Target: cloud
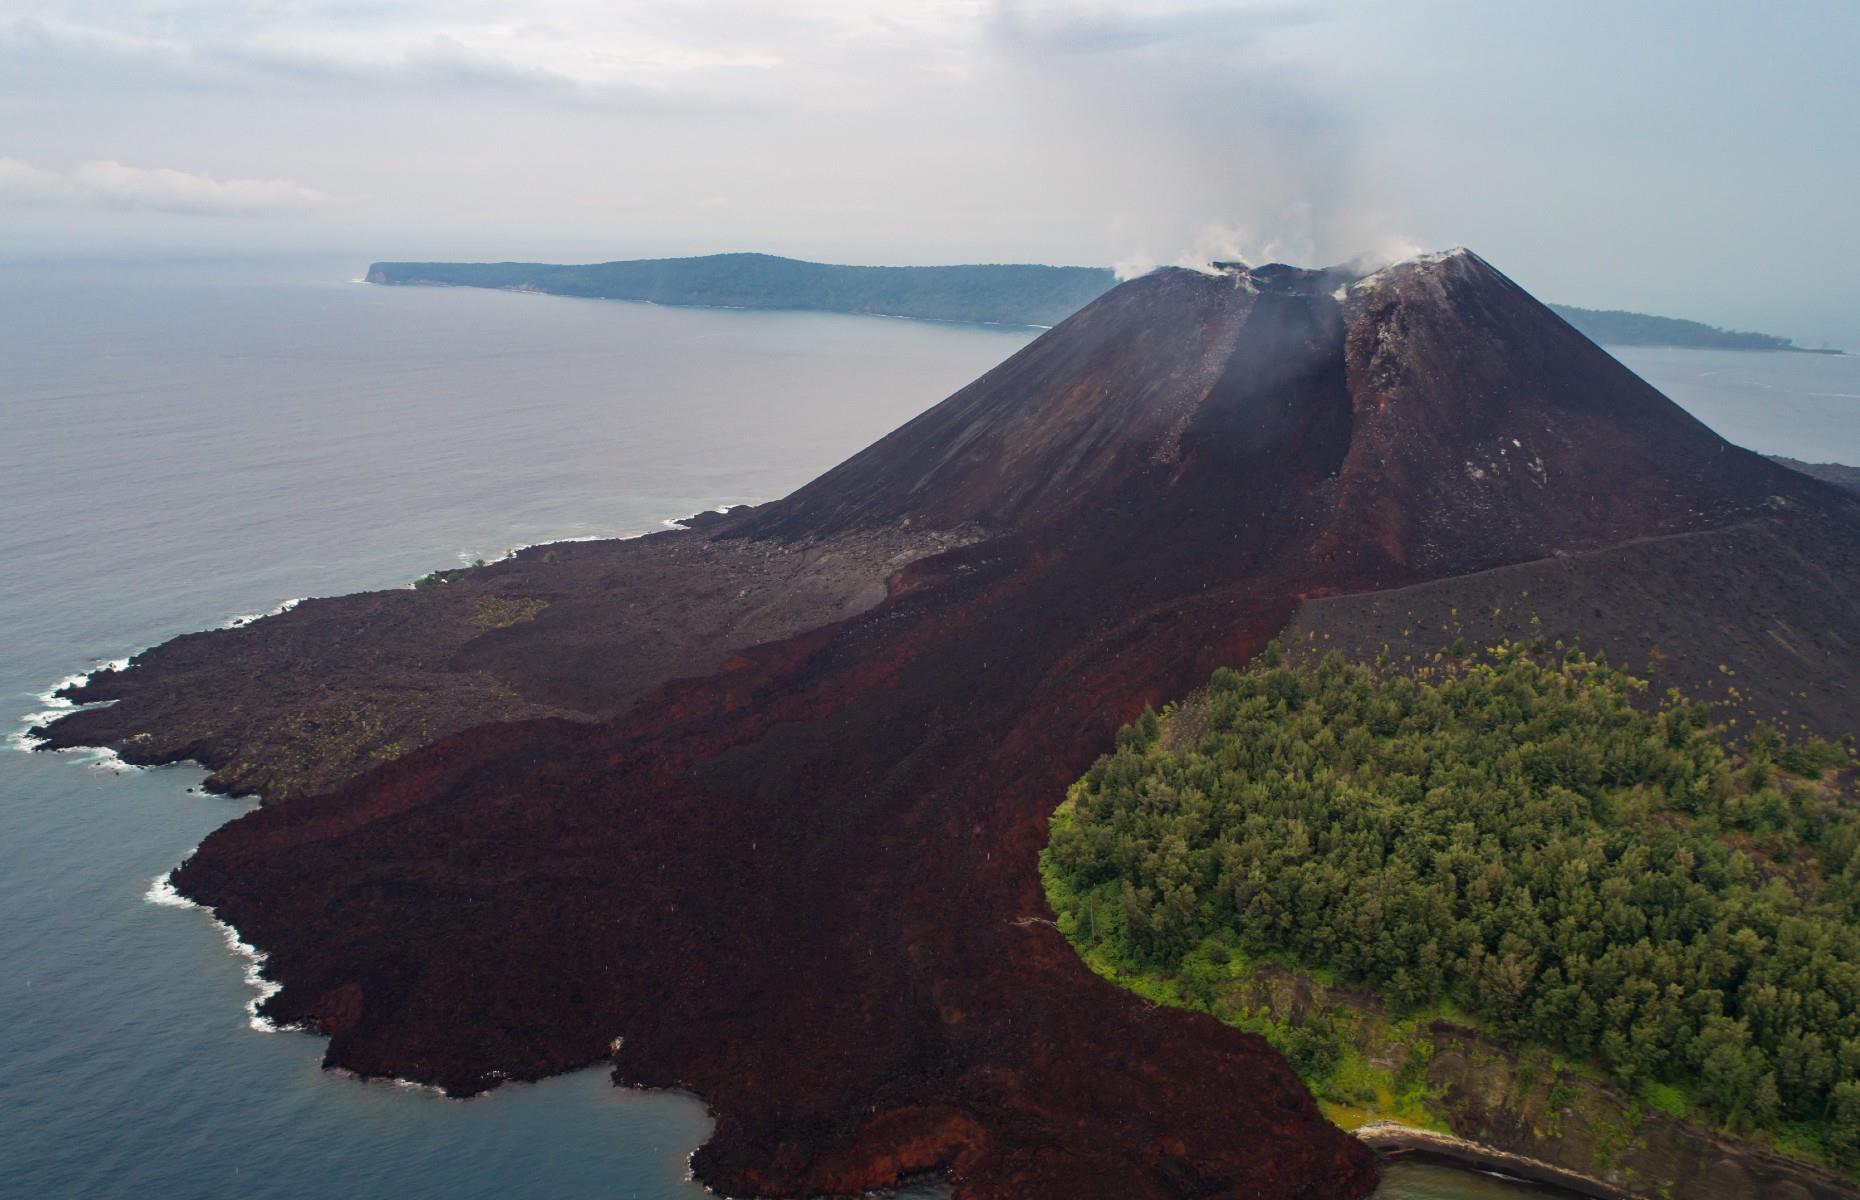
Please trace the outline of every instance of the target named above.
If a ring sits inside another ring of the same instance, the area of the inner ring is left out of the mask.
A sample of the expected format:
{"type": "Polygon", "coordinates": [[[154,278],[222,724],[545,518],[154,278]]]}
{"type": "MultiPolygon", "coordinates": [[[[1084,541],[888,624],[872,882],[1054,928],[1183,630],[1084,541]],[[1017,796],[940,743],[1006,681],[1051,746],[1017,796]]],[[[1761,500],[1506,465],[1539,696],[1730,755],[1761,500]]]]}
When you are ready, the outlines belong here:
{"type": "Polygon", "coordinates": [[[15,205],[47,205],[59,203],[69,198],[72,188],[69,180],[55,173],[38,168],[14,158],[0,157],[0,199],[15,205]]]}
{"type": "Polygon", "coordinates": [[[255,87],[384,93],[497,94],[633,111],[704,110],[717,105],[723,79],[768,72],[784,61],[777,53],[749,48],[733,52],[603,37],[600,32],[505,22],[475,24],[416,15],[388,24],[400,10],[385,5],[375,18],[333,23],[292,23],[254,18],[177,33],[167,23],[123,21],[112,27],[30,17],[0,25],[0,92],[27,96],[76,75],[112,91],[249,91],[255,87]]]}
{"type": "MultiPolygon", "coordinates": [[[[158,127],[166,141],[143,151],[165,162],[193,156],[191,137],[290,174],[294,147],[314,157],[331,189],[362,198],[344,216],[514,228],[558,224],[636,239],[756,238],[797,252],[930,257],[976,254],[1203,262],[1208,256],[1338,260],[1367,249],[1383,222],[1365,217],[1364,137],[1318,51],[1344,0],[802,0],[772,6],[749,0],[612,5],[608,0],[397,0],[303,0],[257,5],[229,0],[38,0],[33,19],[0,24],[0,91],[46,112],[41,133],[7,148],[41,164],[94,135],[81,124],[115,119],[127,103],[189,115],[158,127]],[[743,200],[743,179],[756,180],[754,203],[743,200]],[[728,208],[692,200],[731,196],[728,208]]],[[[13,190],[42,195],[55,185],[17,180],[13,190]]]]}
{"type": "Polygon", "coordinates": [[[1329,6],[1298,2],[1248,3],[1231,0],[1197,3],[1168,0],[1118,4],[1048,0],[997,0],[993,18],[994,34],[1004,41],[1047,53],[1086,54],[1120,53],[1173,44],[1192,44],[1201,48],[1243,46],[1273,31],[1321,20],[1329,6]]]}
{"type": "Polygon", "coordinates": [[[64,174],[11,158],[0,158],[0,204],[19,206],[78,207],[147,211],[196,216],[274,216],[308,211],[330,204],[331,196],[286,180],[220,179],[166,167],[142,168],[105,160],[88,162],[64,174]]]}
{"type": "Polygon", "coordinates": [[[1364,130],[1335,81],[1313,65],[1310,45],[1337,16],[1332,3],[1256,3],[1141,0],[1125,3],[998,0],[988,28],[1004,70],[1015,83],[1014,108],[1038,126],[1037,148],[1068,178],[1062,193],[1087,197],[1108,215],[1120,271],[1130,275],[1162,262],[1199,268],[1215,258],[1317,264],[1349,258],[1381,239],[1364,130]]]}

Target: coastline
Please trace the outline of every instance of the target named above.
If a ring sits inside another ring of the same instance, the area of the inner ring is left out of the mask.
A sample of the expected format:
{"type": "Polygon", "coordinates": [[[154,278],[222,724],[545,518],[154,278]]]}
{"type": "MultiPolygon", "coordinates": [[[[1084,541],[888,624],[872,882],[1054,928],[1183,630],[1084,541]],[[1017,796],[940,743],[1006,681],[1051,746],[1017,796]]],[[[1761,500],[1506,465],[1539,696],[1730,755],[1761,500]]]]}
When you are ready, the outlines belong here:
{"type": "MultiPolygon", "coordinates": [[[[102,701],[80,704],[61,694],[68,690],[80,689],[95,675],[127,668],[137,651],[121,657],[97,660],[88,669],[66,675],[32,697],[38,707],[19,716],[19,728],[8,735],[8,742],[14,749],[29,753],[39,750],[47,740],[38,730],[62,718],[87,709],[104,707],[115,701],[102,701]]],[[[123,762],[109,747],[86,747],[100,766],[115,760],[117,765],[126,769],[133,765],[123,762]]]]}
{"type": "MultiPolygon", "coordinates": [[[[189,763],[212,769],[194,758],[158,763],[136,763],[123,758],[115,749],[104,745],[50,746],[43,729],[62,719],[82,711],[106,708],[119,702],[115,699],[84,702],[73,701],[65,693],[80,692],[95,676],[128,670],[137,658],[172,639],[146,644],[113,658],[94,660],[88,668],[65,675],[32,696],[34,707],[17,718],[18,727],[7,735],[7,743],[16,750],[33,753],[43,750],[58,754],[69,754],[93,767],[120,771],[189,763]]],[[[661,519],[656,526],[631,533],[573,535],[514,545],[494,557],[485,557],[480,565],[489,566],[508,561],[530,550],[565,545],[609,541],[631,541],[659,534],[696,528],[749,503],[733,501],[698,510],[680,517],[661,519]]],[[[313,597],[289,597],[259,612],[239,613],[199,627],[199,633],[247,628],[262,620],[286,614],[313,597]]],[[[468,551],[458,551],[461,568],[439,568],[448,571],[474,568],[468,551]]],[[[415,587],[416,579],[381,590],[415,587]]]]}
{"type": "MultiPolygon", "coordinates": [[[[126,670],[136,657],[155,645],[149,644],[114,658],[97,660],[87,669],[64,676],[32,697],[38,707],[19,716],[20,727],[8,736],[8,743],[18,750],[31,753],[43,748],[49,740],[37,730],[80,711],[104,708],[116,703],[114,699],[79,703],[63,695],[68,691],[81,691],[95,675],[126,670]]],[[[289,612],[308,597],[293,597],[282,601],[263,611],[237,614],[202,630],[229,630],[243,628],[263,619],[289,612]]],[[[128,762],[109,746],[56,748],[51,752],[60,753],[89,750],[92,765],[117,771],[146,769],[147,765],[128,762]]]]}
{"type": "Polygon", "coordinates": [[[377,280],[364,278],[352,281],[380,287],[413,287],[468,288],[517,294],[548,296],[561,299],[627,303],[658,307],[726,312],[777,312],[865,317],[1012,331],[1031,330],[1043,332],[1053,328],[1052,324],[990,320],[978,318],[952,318],[836,308],[680,303],[615,296],[585,295],[556,291],[525,284],[498,285],[429,280],[377,280]]]}
{"type": "Polygon", "coordinates": [[[1551,1188],[1581,1200],[1647,1200],[1645,1194],[1622,1188],[1601,1178],[1449,1134],[1431,1131],[1390,1121],[1377,1121],[1351,1131],[1352,1135],[1369,1147],[1385,1163],[1404,1159],[1431,1162],[1503,1177],[1540,1187],[1551,1188]]]}
{"type": "MultiPolygon", "coordinates": [[[[115,773],[147,770],[151,767],[190,764],[210,771],[209,765],[190,758],[156,764],[132,763],[108,745],[57,747],[40,730],[73,713],[115,705],[116,699],[79,703],[64,693],[81,690],[96,675],[127,670],[138,656],[153,647],[154,643],[117,657],[95,660],[89,668],[65,675],[32,697],[35,707],[18,718],[19,727],[8,735],[8,745],[21,752],[69,755],[72,763],[115,773]]],[[[213,909],[188,897],[174,887],[171,875],[191,858],[198,846],[183,855],[177,866],[152,878],[143,895],[144,902],[156,906],[204,911],[229,951],[243,963],[243,980],[256,993],[244,1003],[249,1025],[255,1031],[266,1033],[302,1031],[303,1025],[275,1023],[262,1015],[259,1008],[283,986],[263,975],[267,954],[244,940],[237,927],[221,919],[213,909]]],[[[627,541],[698,526],[741,505],[728,502],[660,522],[661,528],[649,528],[633,534],[571,536],[515,546],[493,562],[501,562],[533,548],[606,540],[627,541]]],[[[202,631],[243,629],[263,620],[290,612],[308,597],[292,597],[260,612],[239,614],[202,627],[202,631]]],[[[393,1078],[384,1081],[395,1087],[446,1096],[445,1090],[413,1080],[393,1078]]],[[[353,1076],[367,1083],[369,1077],[353,1076]]]]}
{"type": "Polygon", "coordinates": [[[495,607],[512,591],[586,609],[582,619],[612,635],[581,638],[641,661],[641,672],[620,677],[663,682],[665,670],[720,666],[727,657],[718,646],[743,648],[860,611],[882,598],[884,579],[902,552],[918,558],[954,544],[939,534],[855,539],[835,555],[782,555],[735,542],[716,548],[690,540],[755,506],[739,492],[613,531],[563,530],[561,536],[457,552],[459,563],[395,585],[273,606],[265,614],[252,607],[89,668],[23,694],[12,743],[21,750],[82,750],[101,758],[110,746],[126,765],[148,767],[194,760],[209,771],[206,792],[274,798],[311,788],[327,791],[398,744],[408,749],[475,724],[552,717],[586,720],[612,716],[639,692],[607,689],[611,675],[584,669],[567,692],[526,699],[520,681],[547,672],[510,647],[507,627],[523,625],[547,604],[495,607]],[[403,638],[388,648],[394,692],[440,698],[414,714],[374,693],[354,699],[297,670],[314,646],[344,621],[408,612],[399,598],[436,576],[456,585],[430,594],[426,604],[445,618],[422,625],[419,654],[403,638]],[[200,688],[198,639],[218,636],[214,646],[240,659],[229,727],[200,688]],[[720,578],[769,598],[764,606],[708,608],[703,636],[680,635],[690,602],[716,593],[720,578]],[[502,636],[479,647],[502,675],[447,667],[458,647],[489,632],[502,636]],[[284,778],[260,750],[281,738],[296,746],[284,778]],[[135,703],[157,686],[167,705],[158,719],[135,703]],[[628,640],[622,629],[643,620],[667,637],[628,640]],[[617,592],[605,563],[629,563],[617,592]],[[287,701],[272,694],[278,678],[295,688],[287,701]],[[240,712],[260,715],[241,725],[240,712]]]}
{"type": "MultiPolygon", "coordinates": [[[[259,1010],[264,1002],[281,990],[282,985],[265,977],[263,970],[268,955],[244,940],[235,927],[219,919],[212,910],[180,893],[172,884],[173,869],[153,878],[143,897],[145,902],[160,907],[198,910],[205,912],[231,952],[244,962],[243,980],[256,993],[244,1004],[250,1028],[260,1033],[278,1033],[299,1030],[300,1026],[275,1023],[264,1017],[259,1010]]],[[[183,858],[183,863],[194,854],[191,849],[183,858]]]]}

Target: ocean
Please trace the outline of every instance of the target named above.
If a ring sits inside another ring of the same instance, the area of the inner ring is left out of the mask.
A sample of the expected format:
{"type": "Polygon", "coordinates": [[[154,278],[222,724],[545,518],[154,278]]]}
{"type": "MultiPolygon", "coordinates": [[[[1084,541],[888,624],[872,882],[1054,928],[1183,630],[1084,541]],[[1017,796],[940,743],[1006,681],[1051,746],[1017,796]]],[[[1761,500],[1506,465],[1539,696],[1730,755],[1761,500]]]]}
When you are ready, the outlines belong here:
{"type": "Polygon", "coordinates": [[[1616,347],[1612,351],[1618,359],[1730,441],[1757,450],[1815,463],[1831,461],[1860,466],[1860,356],[1786,352],[1707,351],[1657,347],[1616,347]]]}
{"type": "MultiPolygon", "coordinates": [[[[171,637],[305,596],[402,585],[423,573],[543,540],[645,533],[700,508],[775,498],[920,411],[1022,346],[1036,332],[815,314],[686,310],[473,290],[376,288],[354,283],[362,262],[290,261],[0,264],[0,699],[15,741],[57,680],[171,637]]],[[[251,1027],[247,967],[203,911],[161,904],[152,884],[246,802],[202,794],[194,767],[127,770],[98,755],[7,752],[0,766],[0,1166],[0,1193],[23,1196],[149,1197],[506,1196],[688,1198],[707,1194],[684,1178],[686,1158],[709,1129],[703,1105],[688,1097],[616,1090],[597,1069],[464,1102],[320,1071],[321,1039],[251,1027]]],[[[1706,356],[1651,351],[1622,356],[1713,424],[1767,451],[1860,463],[1860,399],[1860,360],[1788,355],[1706,356]]],[[[1415,1200],[1522,1195],[1480,1175],[1418,1167],[1394,1172],[1384,1194],[1415,1200]]]]}

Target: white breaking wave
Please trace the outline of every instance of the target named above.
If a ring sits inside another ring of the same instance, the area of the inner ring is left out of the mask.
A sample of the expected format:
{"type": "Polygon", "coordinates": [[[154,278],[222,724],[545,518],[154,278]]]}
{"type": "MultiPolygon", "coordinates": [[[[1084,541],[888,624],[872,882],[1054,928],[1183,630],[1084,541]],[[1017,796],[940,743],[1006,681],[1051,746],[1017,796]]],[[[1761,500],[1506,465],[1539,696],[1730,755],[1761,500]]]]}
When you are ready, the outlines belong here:
{"type": "Polygon", "coordinates": [[[76,760],[96,770],[106,770],[114,774],[138,772],[149,768],[125,761],[114,749],[107,747],[75,747],[65,752],[75,756],[76,760]]]}
{"type": "MultiPolygon", "coordinates": [[[[268,956],[242,939],[235,928],[217,918],[210,910],[182,895],[173,886],[170,872],[153,877],[143,896],[145,902],[155,906],[197,910],[207,913],[209,921],[221,935],[226,947],[244,962],[243,981],[254,993],[244,1006],[250,1027],[257,1032],[272,1033],[300,1031],[302,1026],[271,1021],[259,1012],[264,1002],[281,990],[282,985],[266,977],[262,972],[268,956]]],[[[442,1088],[412,1080],[397,1078],[366,1078],[338,1067],[335,1072],[365,1083],[376,1083],[402,1090],[448,1099],[442,1088]]],[[[192,856],[191,849],[183,860],[192,856]]]]}
{"type": "Polygon", "coordinates": [[[732,504],[728,503],[713,508],[703,509],[679,518],[663,519],[660,524],[670,529],[682,529],[686,527],[686,523],[700,516],[712,513],[721,515],[728,514],[732,508],[755,503],[747,501],[740,501],[732,504]]]}
{"type": "Polygon", "coordinates": [[[645,535],[641,533],[599,533],[549,538],[540,541],[516,545],[495,556],[467,550],[456,551],[456,557],[466,567],[476,566],[482,559],[482,564],[487,566],[513,559],[523,551],[539,546],[548,546],[560,544],[614,540],[629,540],[645,535]]]}
{"type": "Polygon", "coordinates": [[[610,540],[627,540],[642,534],[590,534],[546,539],[541,541],[521,544],[512,548],[503,558],[511,558],[525,550],[539,546],[546,546],[565,543],[574,543],[610,540]]]}
{"type": "Polygon", "coordinates": [[[33,734],[33,730],[66,713],[58,711],[47,711],[23,714],[19,728],[8,735],[7,742],[12,748],[24,752],[33,752],[45,740],[33,734]]]}
{"type": "MultiPolygon", "coordinates": [[[[129,657],[97,661],[87,670],[64,677],[33,697],[39,709],[21,715],[18,728],[8,736],[8,743],[18,750],[32,752],[45,740],[32,734],[31,730],[78,711],[107,706],[115,701],[104,701],[80,704],[58,694],[68,688],[80,687],[96,674],[124,669],[128,666],[129,657]]],[[[118,759],[116,764],[125,770],[129,767],[118,759]]]]}
{"type": "MultiPolygon", "coordinates": [[[[33,697],[38,709],[21,715],[18,728],[7,737],[7,743],[16,749],[29,752],[38,748],[45,739],[33,736],[32,730],[75,712],[114,705],[114,700],[79,703],[58,694],[68,688],[79,688],[100,673],[127,670],[134,654],[95,662],[87,670],[66,676],[33,697]]],[[[118,754],[106,748],[79,747],[63,751],[94,767],[118,772],[144,769],[122,760],[118,754]]],[[[241,628],[262,619],[288,612],[304,601],[302,597],[285,600],[263,612],[234,615],[216,627],[223,629],[241,628]]]]}
{"type": "MultiPolygon", "coordinates": [[[[463,1102],[462,1098],[449,1096],[441,1087],[397,1077],[365,1076],[340,1066],[328,1068],[331,1073],[344,1077],[358,1084],[385,1086],[398,1090],[416,1093],[434,1098],[463,1102]]],[[[501,1073],[494,1073],[495,1077],[502,1078],[501,1073]]]]}
{"type": "Polygon", "coordinates": [[[191,909],[202,907],[178,893],[172,885],[169,872],[154,877],[144,895],[145,902],[159,906],[191,909]]]}
{"type": "MultiPolygon", "coordinates": [[[[495,555],[471,550],[457,550],[454,555],[463,566],[471,567],[481,559],[486,566],[508,560],[529,549],[568,543],[633,540],[650,535],[654,531],[649,529],[636,532],[610,532],[546,538],[538,541],[519,544],[495,555]]],[[[658,525],[667,529],[683,529],[685,522],[707,513],[726,514],[733,508],[757,502],[739,500],[700,510],[679,518],[660,519],[658,525]]]]}
{"type": "Polygon", "coordinates": [[[237,615],[226,620],[218,628],[225,629],[240,628],[265,618],[282,614],[291,610],[301,603],[304,597],[286,599],[272,608],[263,612],[237,615]]]}
{"type": "Polygon", "coordinates": [[[144,896],[145,902],[164,907],[196,909],[207,913],[212,923],[221,934],[227,948],[244,960],[244,981],[256,993],[245,1005],[249,1026],[257,1032],[272,1033],[292,1030],[298,1027],[272,1022],[260,1014],[260,1006],[281,989],[280,985],[264,977],[263,968],[267,955],[242,940],[236,929],[214,916],[210,910],[180,894],[172,885],[170,872],[154,877],[144,896]]]}

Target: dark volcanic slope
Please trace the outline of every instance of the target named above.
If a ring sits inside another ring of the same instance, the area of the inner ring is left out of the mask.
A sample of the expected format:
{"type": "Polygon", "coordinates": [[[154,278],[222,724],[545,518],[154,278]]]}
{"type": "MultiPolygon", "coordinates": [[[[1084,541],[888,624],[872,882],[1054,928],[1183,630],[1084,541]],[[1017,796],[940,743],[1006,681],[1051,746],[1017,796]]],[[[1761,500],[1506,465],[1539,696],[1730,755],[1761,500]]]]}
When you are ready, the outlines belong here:
{"type": "Polygon", "coordinates": [[[911,560],[961,544],[960,536],[898,529],[830,538],[756,543],[714,540],[695,530],[642,538],[534,547],[488,567],[456,571],[444,585],[307,600],[289,611],[242,627],[183,636],[137,656],[134,670],[102,673],[62,694],[81,703],[113,702],[66,717],[44,732],[49,747],[112,744],[129,763],[152,764],[194,759],[213,769],[208,787],[276,799],[328,791],[377,762],[485,722],[554,716],[585,720],[615,716],[670,677],[712,672],[740,649],[846,618],[883,600],[887,577],[911,560]]]}
{"type": "Polygon", "coordinates": [[[1505,640],[1576,644],[1650,680],[1657,696],[1670,686],[1719,705],[1722,718],[1742,730],[1766,720],[1798,735],[1813,733],[1832,738],[1860,733],[1860,608],[1853,589],[1860,578],[1860,524],[1785,511],[1723,529],[1649,539],[1390,590],[1326,598],[1306,604],[1286,631],[1288,640],[1317,655],[1335,649],[1365,661],[1385,653],[1393,663],[1426,662],[1458,639],[1475,651],[1505,640]]]}
{"type": "Polygon", "coordinates": [[[215,833],[176,875],[176,885],[236,924],[284,986],[266,1011],[328,1032],[330,1063],[471,1090],[611,1058],[621,1081],[692,1089],[712,1106],[718,1130],[694,1162],[701,1179],[730,1195],[846,1192],[944,1168],[967,1197],[1345,1196],[1371,1186],[1369,1154],[1322,1120],[1302,1087],[1263,1042],[1189,1013],[1155,1009],[1089,975],[1049,924],[1034,863],[1062,790],[1142,704],[1184,693],[1217,665],[1243,661],[1284,625],[1302,598],[1402,585],[1619,542],[1727,526],[1778,511],[1852,523],[1852,503],[1822,484],[1724,444],[1470,253],[1402,264],[1340,291],[1337,277],[1279,267],[1212,275],[1166,271],[1118,288],[958,395],[785,500],[716,524],[706,535],[722,548],[813,545],[901,530],[962,538],[966,544],[897,570],[883,602],[842,620],[737,653],[714,672],[663,685],[621,716],[597,725],[542,721],[473,728],[363,774],[337,792],[271,804],[215,833]]]}

